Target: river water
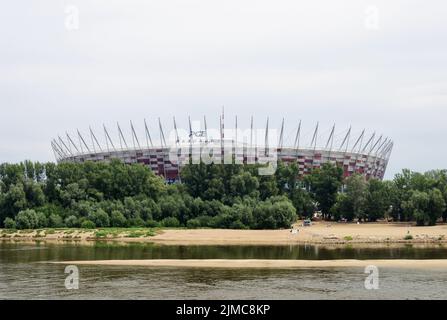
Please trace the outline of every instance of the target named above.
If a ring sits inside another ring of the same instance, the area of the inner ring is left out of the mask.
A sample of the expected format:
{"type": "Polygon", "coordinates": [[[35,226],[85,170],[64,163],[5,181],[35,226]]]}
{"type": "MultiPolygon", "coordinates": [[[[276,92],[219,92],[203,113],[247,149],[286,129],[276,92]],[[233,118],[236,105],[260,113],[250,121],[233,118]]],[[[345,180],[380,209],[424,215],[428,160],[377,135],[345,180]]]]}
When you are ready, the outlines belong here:
{"type": "Polygon", "coordinates": [[[31,243],[0,241],[0,299],[443,299],[447,298],[447,270],[404,269],[380,268],[379,273],[379,288],[375,290],[366,290],[364,283],[367,276],[362,268],[269,269],[254,269],[158,268],[123,266],[79,266],[79,290],[69,290],[65,289],[65,265],[46,263],[50,261],[116,259],[447,259],[447,246],[425,247],[406,245],[384,247],[320,246],[301,245],[279,246],[170,246],[147,243],[124,244],[105,242],[94,242],[86,244],[70,242],[59,243],[39,242],[31,243]]]}

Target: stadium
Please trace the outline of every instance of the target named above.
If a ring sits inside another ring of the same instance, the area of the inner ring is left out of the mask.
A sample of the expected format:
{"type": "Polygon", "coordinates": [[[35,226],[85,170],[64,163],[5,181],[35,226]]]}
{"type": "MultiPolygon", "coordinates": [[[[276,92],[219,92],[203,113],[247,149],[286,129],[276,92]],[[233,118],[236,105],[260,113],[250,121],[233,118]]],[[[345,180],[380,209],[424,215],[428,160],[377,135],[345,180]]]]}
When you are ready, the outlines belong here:
{"type": "MultiPolygon", "coordinates": [[[[158,130],[151,132],[145,119],[144,122],[144,140],[139,137],[132,121],[127,139],[119,123],[116,124],[116,134],[112,135],[105,125],[101,128],[101,140],[90,126],[88,135],[82,135],[78,129],[75,134],[59,135],[51,141],[51,146],[58,163],[67,162],[79,163],[88,161],[105,162],[118,158],[125,163],[141,163],[147,166],[156,174],[162,176],[169,182],[175,182],[180,180],[179,172],[186,163],[216,163],[257,164],[276,168],[278,161],[288,164],[297,163],[301,177],[326,163],[331,163],[343,168],[345,177],[357,173],[369,178],[383,179],[393,146],[393,140],[373,133],[369,135],[363,130],[355,137],[350,127],[341,133],[336,133],[335,125],[328,129],[326,135],[320,133],[318,122],[308,135],[308,139],[304,139],[300,121],[288,140],[284,138],[285,128],[283,119],[279,130],[270,128],[268,117],[262,129],[254,129],[252,116],[248,130],[238,129],[237,115],[234,119],[234,125],[231,129],[225,128],[225,117],[222,111],[217,129],[208,129],[205,116],[201,121],[191,122],[189,116],[187,129],[179,129],[174,116],[170,133],[166,135],[161,121],[158,117],[158,130]]],[[[270,175],[275,172],[270,170],[270,175]]]]}

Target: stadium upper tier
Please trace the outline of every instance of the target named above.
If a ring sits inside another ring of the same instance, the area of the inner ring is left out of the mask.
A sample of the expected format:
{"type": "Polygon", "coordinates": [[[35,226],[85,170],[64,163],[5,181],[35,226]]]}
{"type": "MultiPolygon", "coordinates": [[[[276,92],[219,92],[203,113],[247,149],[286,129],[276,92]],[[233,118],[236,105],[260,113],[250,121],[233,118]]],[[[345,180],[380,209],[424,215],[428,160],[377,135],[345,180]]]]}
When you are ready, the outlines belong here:
{"type": "Polygon", "coordinates": [[[189,120],[189,128],[185,130],[179,129],[174,118],[173,127],[166,140],[160,118],[158,122],[158,141],[153,140],[145,120],[144,123],[145,135],[143,140],[139,138],[132,122],[130,122],[130,138],[126,139],[119,124],[117,124],[116,131],[117,140],[112,139],[108,129],[104,125],[102,130],[104,134],[101,142],[90,127],[88,136],[84,136],[77,130],[76,134],[71,136],[67,133],[52,140],[51,145],[58,162],[75,162],[98,161],[106,162],[112,159],[119,159],[126,163],[141,163],[147,165],[155,173],[170,181],[178,180],[181,167],[189,163],[216,163],[259,164],[268,167],[275,167],[279,160],[286,164],[297,163],[300,175],[305,175],[327,162],[343,167],[345,177],[357,172],[368,178],[383,178],[394,143],[390,139],[374,134],[366,136],[364,129],[354,140],[351,128],[336,135],[335,124],[324,138],[320,135],[318,123],[311,133],[310,144],[304,144],[301,123],[293,130],[292,141],[288,142],[284,138],[284,119],[279,130],[269,129],[268,118],[265,127],[255,130],[253,126],[253,117],[249,129],[245,130],[238,129],[236,116],[234,128],[230,129],[224,127],[224,114],[219,117],[219,124],[217,130],[207,129],[206,118],[198,127],[196,122],[194,127],[189,120]]]}

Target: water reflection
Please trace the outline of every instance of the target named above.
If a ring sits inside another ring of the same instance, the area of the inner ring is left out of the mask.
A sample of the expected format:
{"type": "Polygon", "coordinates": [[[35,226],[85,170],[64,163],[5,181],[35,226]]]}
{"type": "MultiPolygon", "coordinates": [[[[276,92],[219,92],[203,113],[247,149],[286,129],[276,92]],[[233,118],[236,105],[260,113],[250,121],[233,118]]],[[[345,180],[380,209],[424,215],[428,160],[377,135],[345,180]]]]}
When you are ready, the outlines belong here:
{"type": "Polygon", "coordinates": [[[85,245],[78,243],[69,243],[57,244],[48,242],[26,243],[0,242],[0,298],[5,299],[148,299],[334,299],[429,299],[443,299],[447,293],[447,270],[432,271],[406,269],[404,273],[397,269],[380,269],[380,290],[364,290],[365,273],[362,268],[297,269],[293,270],[246,269],[166,268],[152,268],[125,266],[80,266],[80,290],[66,290],[64,286],[64,266],[41,262],[63,260],[121,259],[205,258],[250,259],[447,259],[447,249],[443,246],[428,247],[416,246],[363,247],[347,246],[338,246],[330,247],[303,245],[297,246],[166,246],[147,243],[118,244],[110,243],[92,243],[85,245]]]}

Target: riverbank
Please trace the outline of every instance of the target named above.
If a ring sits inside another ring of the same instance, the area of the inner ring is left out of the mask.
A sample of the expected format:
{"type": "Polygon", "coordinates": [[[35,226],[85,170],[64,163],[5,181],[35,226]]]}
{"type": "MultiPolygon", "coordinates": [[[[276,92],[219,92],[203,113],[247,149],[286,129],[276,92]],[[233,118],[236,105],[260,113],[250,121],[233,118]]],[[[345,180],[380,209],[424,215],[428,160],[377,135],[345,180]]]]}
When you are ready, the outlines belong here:
{"type": "Polygon", "coordinates": [[[96,260],[68,261],[50,262],[55,264],[82,265],[111,266],[128,266],[151,267],[199,268],[215,268],[234,269],[247,268],[278,269],[301,268],[352,268],[359,267],[364,268],[371,265],[378,267],[388,268],[431,269],[443,269],[447,268],[447,259],[419,260],[392,259],[382,260],[348,260],[344,259],[334,260],[282,260],[268,259],[270,260],[246,259],[148,259],[146,260],[96,260]]]}
{"type": "Polygon", "coordinates": [[[151,242],[163,244],[182,245],[274,245],[297,244],[344,244],[348,243],[357,244],[419,243],[428,244],[447,243],[447,224],[428,227],[419,227],[406,223],[369,223],[361,224],[322,222],[316,222],[312,226],[302,227],[299,222],[293,228],[298,231],[292,233],[290,229],[284,230],[239,230],[217,229],[162,229],[140,228],[108,228],[91,230],[85,229],[51,229],[29,230],[0,230],[0,239],[18,241],[42,240],[49,241],[92,241],[101,240],[125,242],[151,242]]]}

